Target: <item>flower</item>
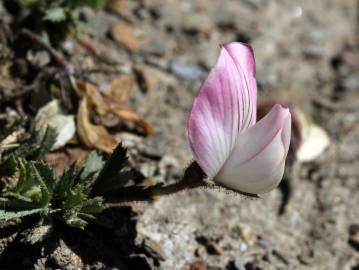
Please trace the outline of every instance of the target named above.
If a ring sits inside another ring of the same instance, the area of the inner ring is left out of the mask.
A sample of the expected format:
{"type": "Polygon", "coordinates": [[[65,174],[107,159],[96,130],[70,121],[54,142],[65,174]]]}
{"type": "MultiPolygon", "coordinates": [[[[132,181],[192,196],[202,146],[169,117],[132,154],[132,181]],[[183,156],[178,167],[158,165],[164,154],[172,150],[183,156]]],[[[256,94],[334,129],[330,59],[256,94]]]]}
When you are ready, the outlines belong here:
{"type": "Polygon", "coordinates": [[[283,176],[286,157],[289,149],[291,128],[291,115],[289,110],[278,104],[274,105],[270,112],[256,124],[257,98],[257,89],[255,75],[255,62],[252,48],[244,43],[232,42],[221,46],[220,54],[216,64],[202,85],[195,99],[189,117],[187,133],[190,146],[195,160],[207,176],[213,179],[216,184],[244,193],[261,194],[271,191],[278,185],[283,176]]]}

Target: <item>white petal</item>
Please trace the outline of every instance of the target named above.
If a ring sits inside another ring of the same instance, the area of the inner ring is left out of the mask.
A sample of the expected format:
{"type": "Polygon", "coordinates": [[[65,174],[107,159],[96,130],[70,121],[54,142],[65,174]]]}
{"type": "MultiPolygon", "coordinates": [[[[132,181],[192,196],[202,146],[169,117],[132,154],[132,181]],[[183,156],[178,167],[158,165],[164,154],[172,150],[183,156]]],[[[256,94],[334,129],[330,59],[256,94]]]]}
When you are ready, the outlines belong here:
{"type": "Polygon", "coordinates": [[[260,194],[268,192],[275,188],[281,180],[284,172],[285,160],[289,148],[291,128],[291,116],[289,110],[284,108],[277,104],[266,116],[252,127],[239,135],[234,148],[230,156],[214,179],[216,183],[239,191],[254,194],[260,194]]]}

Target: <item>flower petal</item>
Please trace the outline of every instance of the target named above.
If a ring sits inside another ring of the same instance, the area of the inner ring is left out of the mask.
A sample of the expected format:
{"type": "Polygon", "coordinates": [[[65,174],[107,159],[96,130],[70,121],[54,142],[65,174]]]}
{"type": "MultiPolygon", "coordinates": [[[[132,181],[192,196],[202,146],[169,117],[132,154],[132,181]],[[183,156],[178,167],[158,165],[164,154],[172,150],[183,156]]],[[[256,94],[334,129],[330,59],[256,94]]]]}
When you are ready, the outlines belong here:
{"type": "Polygon", "coordinates": [[[227,51],[232,58],[241,76],[242,76],[241,81],[245,85],[243,86],[244,102],[245,106],[249,106],[244,109],[244,114],[242,122],[242,130],[251,126],[255,124],[256,120],[257,104],[257,94],[256,73],[256,69],[253,49],[249,45],[237,42],[233,42],[222,45],[227,51]]]}
{"type": "Polygon", "coordinates": [[[207,176],[214,177],[223,165],[232,151],[238,134],[255,123],[256,119],[256,100],[257,92],[255,80],[255,66],[253,53],[251,48],[247,45],[239,43],[233,43],[221,46],[220,56],[215,66],[211,71],[201,87],[193,105],[189,118],[187,135],[194,158],[200,166],[207,176]]]}
{"type": "Polygon", "coordinates": [[[213,180],[217,183],[238,191],[254,194],[260,194],[268,192],[275,188],[279,183],[282,178],[284,172],[285,160],[289,149],[291,128],[291,115],[288,108],[287,110],[279,105],[275,105],[269,113],[261,120],[251,128],[239,135],[233,151],[223,167],[213,180]]]}

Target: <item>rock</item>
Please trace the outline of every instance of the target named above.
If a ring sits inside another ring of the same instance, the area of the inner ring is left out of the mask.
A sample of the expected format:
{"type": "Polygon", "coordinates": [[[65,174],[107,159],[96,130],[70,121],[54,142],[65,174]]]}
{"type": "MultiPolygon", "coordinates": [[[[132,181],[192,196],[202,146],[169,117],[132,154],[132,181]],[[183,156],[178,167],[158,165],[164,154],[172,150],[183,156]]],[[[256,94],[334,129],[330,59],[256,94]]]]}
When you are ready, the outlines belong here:
{"type": "Polygon", "coordinates": [[[56,268],[65,269],[63,268],[70,269],[81,269],[83,268],[83,264],[81,258],[76,254],[67,246],[63,240],[60,240],[60,242],[58,246],[51,255],[50,254],[49,260],[54,266],[56,268]]]}
{"type": "Polygon", "coordinates": [[[137,79],[141,88],[142,92],[147,92],[153,90],[157,88],[161,82],[161,76],[159,71],[149,66],[141,64],[134,66],[134,70],[137,76],[137,79]]]}
{"type": "Polygon", "coordinates": [[[158,89],[161,85],[172,85],[177,82],[176,81],[174,77],[167,74],[159,69],[152,67],[151,66],[142,64],[137,64],[139,65],[135,65],[134,70],[137,76],[137,79],[140,87],[143,92],[153,91],[158,89]]]}
{"type": "Polygon", "coordinates": [[[171,61],[170,64],[170,71],[177,76],[178,76],[185,79],[192,80],[196,80],[201,79],[205,76],[205,72],[198,66],[196,65],[186,64],[175,61],[171,61]]]}
{"type": "Polygon", "coordinates": [[[206,270],[207,268],[207,263],[205,261],[201,260],[198,260],[194,262],[190,265],[190,270],[206,270]]]}
{"type": "Polygon", "coordinates": [[[310,59],[318,59],[322,57],[323,57],[323,48],[321,46],[317,45],[309,45],[304,48],[303,51],[304,56],[310,59]]]}
{"type": "Polygon", "coordinates": [[[106,5],[106,9],[120,16],[129,20],[133,20],[134,18],[133,10],[138,7],[139,3],[138,1],[126,0],[109,0],[106,5]]]}
{"type": "Polygon", "coordinates": [[[218,244],[218,243],[212,241],[208,243],[207,248],[207,252],[212,255],[221,255],[223,252],[223,247],[218,244]]]}
{"type": "Polygon", "coordinates": [[[50,63],[51,60],[50,57],[49,53],[46,51],[35,51],[29,50],[27,53],[27,60],[34,66],[40,68],[45,66],[50,63]]]}
{"type": "Polygon", "coordinates": [[[155,241],[148,238],[147,238],[143,241],[142,245],[143,247],[146,251],[151,257],[161,261],[163,261],[166,259],[166,255],[160,244],[155,241]]]}
{"type": "Polygon", "coordinates": [[[54,150],[64,146],[74,135],[76,130],[75,123],[73,115],[66,115],[62,113],[58,100],[54,100],[43,106],[45,107],[40,108],[35,118],[35,124],[37,128],[45,130],[47,126],[49,126],[55,129],[57,133],[56,141],[52,149],[54,150]]]}
{"type": "Polygon", "coordinates": [[[215,241],[204,236],[200,236],[196,239],[198,243],[199,243],[205,247],[208,254],[211,255],[219,255],[223,253],[223,247],[217,242],[219,241],[215,241]]]}
{"type": "Polygon", "coordinates": [[[238,226],[240,235],[243,240],[250,246],[251,246],[255,243],[256,239],[255,235],[253,234],[252,230],[249,225],[243,224],[241,224],[238,226]]]}
{"type": "Polygon", "coordinates": [[[90,20],[89,23],[89,29],[95,29],[96,35],[103,37],[105,37],[108,33],[108,31],[112,24],[113,23],[117,21],[117,18],[114,16],[112,16],[108,13],[101,11],[97,12],[96,11],[96,16],[90,20]]]}
{"type": "Polygon", "coordinates": [[[111,29],[111,34],[114,39],[115,40],[120,44],[124,46],[127,49],[133,52],[137,52],[139,50],[140,46],[140,42],[136,33],[136,31],[132,25],[126,22],[119,21],[113,23],[111,29]]]}
{"type": "Polygon", "coordinates": [[[342,81],[341,86],[342,86],[344,90],[350,91],[354,91],[359,90],[359,76],[355,75],[353,75],[346,78],[342,81]]]}
{"type": "Polygon", "coordinates": [[[242,270],[246,270],[245,264],[245,260],[244,262],[243,258],[239,257],[240,258],[236,258],[233,263],[235,268],[235,269],[242,270]]]}
{"type": "Polygon", "coordinates": [[[202,34],[210,35],[214,27],[212,21],[208,15],[207,14],[195,13],[190,13],[185,15],[182,21],[182,25],[181,27],[184,32],[191,34],[204,33],[202,34]]]}
{"type": "Polygon", "coordinates": [[[165,36],[158,33],[152,33],[151,35],[146,41],[141,44],[141,51],[145,54],[149,54],[160,57],[164,57],[166,54],[168,50],[168,41],[165,36]]]}
{"type": "Polygon", "coordinates": [[[69,55],[73,55],[75,52],[75,47],[76,47],[74,42],[71,40],[67,40],[65,41],[61,44],[61,48],[69,55]]]}

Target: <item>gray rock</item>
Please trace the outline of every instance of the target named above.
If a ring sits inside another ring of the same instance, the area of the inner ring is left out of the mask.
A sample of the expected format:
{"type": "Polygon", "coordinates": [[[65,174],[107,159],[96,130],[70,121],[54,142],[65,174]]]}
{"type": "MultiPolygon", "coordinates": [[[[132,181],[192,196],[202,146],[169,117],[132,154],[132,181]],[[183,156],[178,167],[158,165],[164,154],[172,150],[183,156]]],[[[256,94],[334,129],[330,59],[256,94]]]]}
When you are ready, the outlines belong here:
{"type": "Polygon", "coordinates": [[[190,64],[186,64],[175,61],[171,61],[170,64],[170,71],[177,76],[178,76],[182,78],[190,80],[196,80],[200,79],[204,77],[205,73],[199,66],[190,64]]]}

